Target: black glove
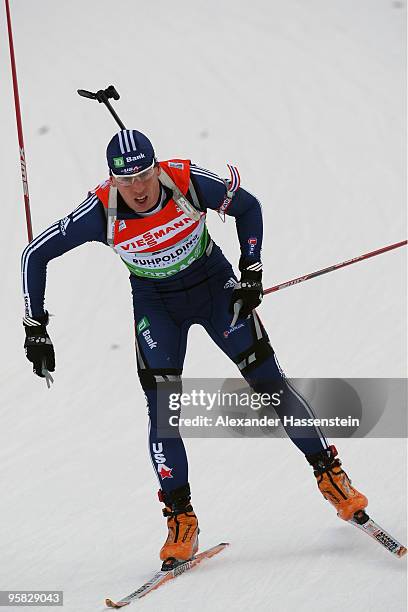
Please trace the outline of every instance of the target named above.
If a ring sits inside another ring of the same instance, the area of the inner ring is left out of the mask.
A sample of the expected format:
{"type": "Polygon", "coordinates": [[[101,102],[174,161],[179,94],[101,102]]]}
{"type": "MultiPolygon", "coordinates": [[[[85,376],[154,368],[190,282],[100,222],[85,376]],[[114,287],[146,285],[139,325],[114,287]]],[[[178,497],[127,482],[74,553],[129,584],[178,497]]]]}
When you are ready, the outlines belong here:
{"type": "Polygon", "coordinates": [[[27,359],[33,363],[33,369],[34,373],[41,377],[45,377],[43,373],[43,368],[51,372],[55,371],[55,357],[54,348],[50,338],[46,330],[46,326],[48,323],[48,312],[43,316],[36,319],[28,317],[23,318],[23,324],[25,329],[26,337],[24,345],[27,359]]]}
{"type": "Polygon", "coordinates": [[[251,313],[261,302],[263,298],[262,275],[262,266],[261,262],[256,262],[246,266],[240,260],[239,268],[241,271],[241,276],[240,280],[236,285],[233,291],[230,303],[229,310],[230,313],[234,314],[234,305],[240,300],[243,302],[237,318],[247,318],[251,313]]]}

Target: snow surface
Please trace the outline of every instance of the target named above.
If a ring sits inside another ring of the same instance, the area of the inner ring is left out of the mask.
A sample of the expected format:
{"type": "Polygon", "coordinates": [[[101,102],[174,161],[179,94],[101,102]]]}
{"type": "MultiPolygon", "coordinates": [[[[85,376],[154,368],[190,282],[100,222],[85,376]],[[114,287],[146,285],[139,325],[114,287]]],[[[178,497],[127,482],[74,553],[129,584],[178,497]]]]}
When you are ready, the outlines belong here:
{"type": "MultiPolygon", "coordinates": [[[[405,201],[405,3],[388,0],[281,0],[178,2],[87,1],[11,0],[35,234],[68,212],[106,175],[104,150],[116,127],[103,107],[77,96],[76,88],[95,90],[114,83],[123,97],[114,105],[127,125],[149,133],[161,158],[184,156],[225,176],[225,162],[238,164],[244,185],[262,200],[266,231],[264,253],[265,287],[406,238],[405,201]]],[[[126,270],[110,250],[99,245],[84,246],[49,264],[47,306],[55,316],[49,326],[58,359],[53,390],[32,374],[23,352],[19,259],[26,237],[4,14],[0,24],[2,202],[2,331],[0,479],[2,484],[0,532],[2,589],[64,589],[66,612],[102,610],[104,596],[119,597],[136,588],[156,569],[165,529],[146,445],[146,406],[135,371],[131,301],[126,270]]],[[[194,610],[365,611],[405,611],[406,561],[395,560],[367,537],[340,521],[318,492],[308,466],[289,440],[189,440],[187,444],[194,505],[200,519],[203,548],[224,540],[233,543],[228,551],[134,605],[144,610],[194,610]]],[[[265,298],[260,312],[283,368],[292,377],[398,377],[406,375],[406,249],[400,249],[265,298]]],[[[355,484],[369,496],[371,514],[391,532],[406,542],[406,443],[403,439],[338,440],[341,457],[355,484]]],[[[237,376],[234,368],[197,325],[190,332],[185,376],[237,376]]],[[[236,264],[239,252],[232,219],[224,226],[214,214],[209,220],[211,234],[236,264]]]]}

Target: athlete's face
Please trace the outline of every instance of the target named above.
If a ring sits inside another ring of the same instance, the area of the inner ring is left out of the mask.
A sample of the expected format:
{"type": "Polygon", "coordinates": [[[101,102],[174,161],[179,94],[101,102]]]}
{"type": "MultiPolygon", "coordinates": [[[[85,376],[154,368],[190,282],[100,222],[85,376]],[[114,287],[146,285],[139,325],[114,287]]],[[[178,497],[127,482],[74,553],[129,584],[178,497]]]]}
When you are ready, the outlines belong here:
{"type": "Polygon", "coordinates": [[[160,193],[160,184],[158,178],[161,170],[160,166],[155,166],[151,175],[143,180],[135,180],[132,184],[126,185],[119,184],[114,176],[111,177],[112,184],[116,187],[128,207],[137,212],[146,212],[157,203],[160,193]]]}

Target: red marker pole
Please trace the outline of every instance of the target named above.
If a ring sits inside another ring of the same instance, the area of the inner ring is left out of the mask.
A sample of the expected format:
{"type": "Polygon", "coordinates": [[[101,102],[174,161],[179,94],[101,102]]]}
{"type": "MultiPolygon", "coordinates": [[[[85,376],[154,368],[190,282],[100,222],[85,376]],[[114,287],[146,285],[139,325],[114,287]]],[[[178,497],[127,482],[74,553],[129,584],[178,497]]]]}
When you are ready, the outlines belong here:
{"type": "Polygon", "coordinates": [[[16,118],[19,146],[21,171],[23,187],[25,210],[28,237],[28,241],[31,242],[33,237],[30,206],[27,173],[23,134],[19,96],[15,57],[10,13],[9,0],[5,0],[9,44],[11,64],[16,118]]]}
{"type": "Polygon", "coordinates": [[[330,272],[378,255],[397,248],[408,245],[406,240],[372,251],[354,258],[328,267],[296,278],[274,286],[264,290],[264,295],[281,290],[287,287],[295,285],[305,281],[330,272]]]}

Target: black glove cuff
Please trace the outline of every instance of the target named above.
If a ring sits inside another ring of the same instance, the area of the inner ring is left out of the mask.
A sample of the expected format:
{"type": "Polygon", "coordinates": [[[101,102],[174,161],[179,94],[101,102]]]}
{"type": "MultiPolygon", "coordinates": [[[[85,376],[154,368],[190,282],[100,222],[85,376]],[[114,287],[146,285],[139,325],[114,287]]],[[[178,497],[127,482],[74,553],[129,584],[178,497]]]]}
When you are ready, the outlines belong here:
{"type": "Polygon", "coordinates": [[[44,315],[35,317],[35,318],[27,316],[23,318],[23,326],[26,328],[31,328],[31,332],[33,327],[38,327],[42,326],[44,328],[48,325],[49,321],[49,314],[46,310],[44,315]]]}
{"type": "Polygon", "coordinates": [[[245,261],[241,256],[239,264],[239,269],[241,272],[241,281],[245,281],[245,280],[262,282],[262,263],[258,261],[256,262],[251,262],[245,261]]]}
{"type": "Polygon", "coordinates": [[[247,258],[241,255],[239,262],[239,269],[241,273],[246,272],[250,273],[254,272],[262,274],[262,262],[258,260],[250,259],[247,258]]]}

